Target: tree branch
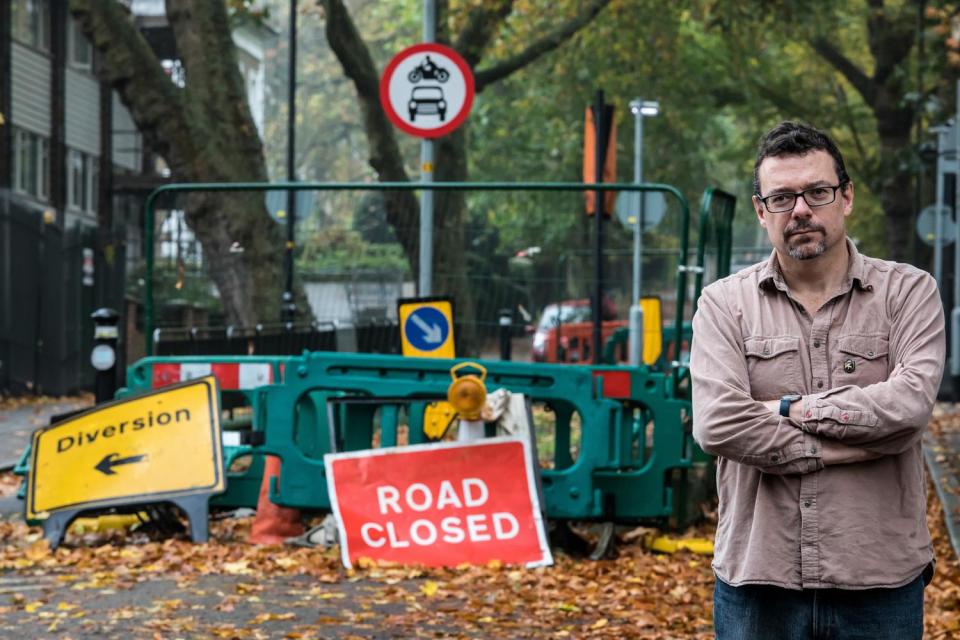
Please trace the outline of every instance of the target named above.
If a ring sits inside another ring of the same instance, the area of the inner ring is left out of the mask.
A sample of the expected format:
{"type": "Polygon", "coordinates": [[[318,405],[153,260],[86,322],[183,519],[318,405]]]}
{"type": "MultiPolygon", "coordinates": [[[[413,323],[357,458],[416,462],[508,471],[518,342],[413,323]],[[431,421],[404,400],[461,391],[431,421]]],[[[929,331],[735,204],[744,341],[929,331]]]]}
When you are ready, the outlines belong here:
{"type": "Polygon", "coordinates": [[[876,89],[876,83],[841,52],[824,38],[819,38],[812,41],[811,45],[815,51],[846,78],[860,94],[868,105],[872,105],[875,97],[876,89]]]}
{"type": "Polygon", "coordinates": [[[580,12],[566,22],[531,44],[517,54],[492,66],[475,72],[475,87],[477,92],[482,91],[486,86],[502,79],[529,64],[541,56],[557,48],[571,37],[579,30],[591,22],[611,0],[591,0],[584,4],[580,12]]]}
{"type": "Polygon", "coordinates": [[[873,79],[876,85],[885,85],[887,80],[904,61],[908,56],[915,43],[916,34],[915,19],[896,16],[894,20],[890,20],[881,2],[881,6],[872,11],[867,20],[869,49],[875,60],[873,79]]]}
{"type": "Polygon", "coordinates": [[[404,168],[402,156],[390,123],[382,110],[379,95],[379,75],[369,51],[348,11],[341,0],[319,0],[326,13],[326,35],[330,46],[340,63],[347,77],[353,82],[359,97],[365,128],[369,139],[370,163],[378,173],[381,181],[405,181],[410,180],[404,168]]]}
{"type": "Polygon", "coordinates": [[[458,36],[453,46],[464,58],[471,67],[478,65],[484,50],[488,45],[497,30],[512,10],[513,0],[498,0],[487,7],[483,5],[474,7],[469,13],[465,24],[458,36]]]}

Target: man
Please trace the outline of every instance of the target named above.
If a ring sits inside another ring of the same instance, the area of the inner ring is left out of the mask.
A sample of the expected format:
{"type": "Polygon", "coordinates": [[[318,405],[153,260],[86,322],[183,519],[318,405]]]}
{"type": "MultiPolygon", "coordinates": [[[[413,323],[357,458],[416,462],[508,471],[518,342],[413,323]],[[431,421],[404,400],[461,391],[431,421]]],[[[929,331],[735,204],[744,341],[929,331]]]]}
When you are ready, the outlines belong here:
{"type": "Polygon", "coordinates": [[[713,565],[716,575],[714,620],[718,639],[922,638],[924,585],[932,574],[933,553],[925,518],[926,490],[920,440],[932,411],[943,370],[945,351],[943,311],[935,281],[927,273],[907,265],[862,256],[846,235],[845,220],[853,213],[854,189],[837,146],[826,134],[804,125],[784,121],[761,140],[754,171],[754,209],[774,248],[769,259],[705,288],[695,314],[691,366],[695,439],[706,452],[717,456],[720,509],[713,565]]]}

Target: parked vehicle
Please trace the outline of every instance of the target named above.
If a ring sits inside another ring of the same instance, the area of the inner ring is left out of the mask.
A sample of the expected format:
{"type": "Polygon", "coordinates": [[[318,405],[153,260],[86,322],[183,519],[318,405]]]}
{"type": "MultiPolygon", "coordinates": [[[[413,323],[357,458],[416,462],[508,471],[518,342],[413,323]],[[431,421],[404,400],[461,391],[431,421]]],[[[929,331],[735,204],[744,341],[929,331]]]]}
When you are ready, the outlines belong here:
{"type": "MultiPolygon", "coordinates": [[[[539,362],[589,362],[593,357],[590,343],[592,339],[592,318],[591,301],[587,299],[577,299],[548,304],[543,311],[534,332],[531,352],[533,360],[539,362]]],[[[626,326],[626,321],[616,320],[616,309],[610,299],[605,299],[603,306],[601,335],[604,342],[619,328],[626,326]]]]}

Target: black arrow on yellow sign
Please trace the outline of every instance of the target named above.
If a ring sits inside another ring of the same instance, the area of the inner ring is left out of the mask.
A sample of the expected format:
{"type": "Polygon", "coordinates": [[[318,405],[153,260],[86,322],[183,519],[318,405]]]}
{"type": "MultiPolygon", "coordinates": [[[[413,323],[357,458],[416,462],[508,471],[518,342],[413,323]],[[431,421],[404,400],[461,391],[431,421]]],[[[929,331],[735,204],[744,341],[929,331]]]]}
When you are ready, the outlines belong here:
{"type": "Polygon", "coordinates": [[[137,455],[124,458],[120,458],[118,453],[112,453],[106,455],[94,468],[105,475],[113,475],[116,473],[112,468],[122,465],[131,464],[139,462],[146,459],[146,455],[137,455]]]}

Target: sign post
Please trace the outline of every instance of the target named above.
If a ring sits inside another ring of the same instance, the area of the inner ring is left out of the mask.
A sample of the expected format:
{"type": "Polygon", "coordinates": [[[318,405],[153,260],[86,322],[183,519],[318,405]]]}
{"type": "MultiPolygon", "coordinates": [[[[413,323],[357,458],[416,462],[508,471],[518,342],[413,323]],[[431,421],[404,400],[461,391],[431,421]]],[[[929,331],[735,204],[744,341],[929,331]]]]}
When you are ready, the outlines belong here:
{"type": "MultiPolygon", "coordinates": [[[[462,124],[468,116],[474,97],[474,84],[472,71],[466,62],[454,49],[431,42],[434,33],[435,19],[430,0],[425,0],[424,37],[427,42],[412,46],[398,53],[388,64],[381,78],[380,97],[384,112],[394,125],[406,133],[423,139],[421,150],[421,182],[428,184],[433,181],[434,165],[433,139],[450,133],[462,124]]],[[[433,192],[428,189],[421,196],[420,247],[418,295],[425,296],[432,294],[432,260],[433,192]]]]}
{"type": "Polygon", "coordinates": [[[362,558],[392,562],[454,567],[463,563],[482,564],[495,561],[532,567],[551,565],[552,561],[526,441],[518,438],[494,438],[466,444],[452,443],[407,446],[400,449],[380,449],[324,455],[332,508],[339,528],[342,561],[349,569],[362,558]]]}
{"type": "Polygon", "coordinates": [[[209,497],[225,489],[220,425],[219,393],[216,378],[210,376],[129,399],[102,405],[33,433],[25,519],[42,521],[45,535],[53,548],[58,546],[69,523],[82,511],[169,501],[181,508],[189,519],[192,540],[202,542],[208,538],[207,510],[209,497]]]}

